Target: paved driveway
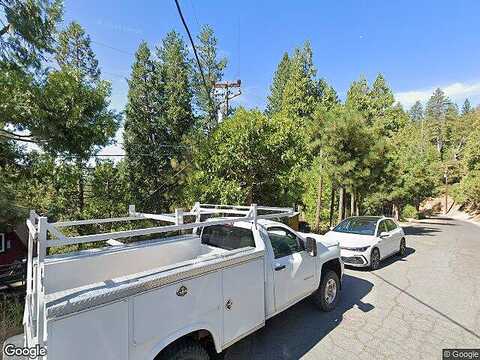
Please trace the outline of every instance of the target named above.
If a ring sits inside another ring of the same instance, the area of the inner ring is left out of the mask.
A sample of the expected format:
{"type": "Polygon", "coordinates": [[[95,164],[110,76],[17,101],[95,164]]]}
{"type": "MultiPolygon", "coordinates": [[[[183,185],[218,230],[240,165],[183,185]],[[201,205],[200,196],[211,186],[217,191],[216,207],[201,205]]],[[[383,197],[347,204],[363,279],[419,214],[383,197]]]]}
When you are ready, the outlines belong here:
{"type": "Polygon", "coordinates": [[[346,269],[341,300],[336,310],[330,313],[320,313],[307,299],[268,321],[265,327],[231,347],[226,355],[226,359],[384,359],[442,359],[442,348],[480,348],[480,227],[470,223],[445,218],[427,219],[406,228],[408,252],[404,258],[392,258],[384,263],[382,268],[374,272],[351,269],[346,269]]]}

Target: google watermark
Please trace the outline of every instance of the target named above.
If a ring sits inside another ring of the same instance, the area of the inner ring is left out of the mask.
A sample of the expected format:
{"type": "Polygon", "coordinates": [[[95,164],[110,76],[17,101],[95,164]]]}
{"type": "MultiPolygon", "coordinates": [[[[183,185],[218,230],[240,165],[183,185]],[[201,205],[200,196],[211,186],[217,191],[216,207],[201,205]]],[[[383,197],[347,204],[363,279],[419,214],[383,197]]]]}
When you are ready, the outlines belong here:
{"type": "Polygon", "coordinates": [[[38,345],[31,347],[27,347],[19,346],[12,344],[6,344],[3,349],[4,355],[9,356],[19,356],[27,357],[31,359],[36,359],[40,357],[43,357],[47,355],[47,349],[38,345]]]}
{"type": "Polygon", "coordinates": [[[444,349],[443,348],[442,353],[443,360],[480,360],[480,349],[444,349]]]}

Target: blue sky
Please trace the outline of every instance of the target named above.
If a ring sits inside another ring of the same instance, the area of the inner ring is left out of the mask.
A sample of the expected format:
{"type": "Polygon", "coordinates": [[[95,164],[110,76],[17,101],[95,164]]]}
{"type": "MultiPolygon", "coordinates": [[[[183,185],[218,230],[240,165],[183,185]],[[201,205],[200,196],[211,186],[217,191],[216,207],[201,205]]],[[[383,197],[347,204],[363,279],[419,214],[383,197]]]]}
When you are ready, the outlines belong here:
{"type": "MultiPolygon", "coordinates": [[[[229,58],[229,66],[225,78],[231,80],[242,78],[243,94],[237,102],[249,107],[264,107],[273,73],[283,53],[303,44],[308,39],[311,43],[319,77],[324,77],[344,97],[351,82],[363,75],[371,82],[379,71],[384,74],[399,101],[407,108],[417,99],[426,100],[436,86],[444,88],[449,96],[460,104],[468,97],[474,105],[480,103],[480,44],[479,37],[480,0],[447,1],[443,0],[405,1],[355,0],[323,1],[256,1],[248,0],[233,2],[217,1],[179,0],[191,31],[196,35],[201,24],[210,24],[216,32],[221,53],[229,58]]],[[[133,55],[141,40],[145,40],[152,46],[157,45],[168,31],[175,29],[187,38],[176,11],[174,0],[151,1],[117,1],[65,0],[65,23],[75,20],[81,23],[90,35],[105,78],[113,82],[112,106],[122,111],[128,90],[125,78],[129,76],[133,55]]]]}

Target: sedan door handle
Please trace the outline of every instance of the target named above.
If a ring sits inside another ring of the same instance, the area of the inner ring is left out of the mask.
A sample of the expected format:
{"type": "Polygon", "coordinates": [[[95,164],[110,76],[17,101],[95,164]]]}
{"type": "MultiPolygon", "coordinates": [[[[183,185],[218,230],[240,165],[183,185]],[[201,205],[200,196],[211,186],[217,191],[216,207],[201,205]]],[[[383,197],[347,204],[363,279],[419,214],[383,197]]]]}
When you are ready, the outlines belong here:
{"type": "Polygon", "coordinates": [[[279,265],[281,266],[276,266],[275,269],[275,271],[279,271],[284,269],[287,267],[284,265],[279,265]]]}

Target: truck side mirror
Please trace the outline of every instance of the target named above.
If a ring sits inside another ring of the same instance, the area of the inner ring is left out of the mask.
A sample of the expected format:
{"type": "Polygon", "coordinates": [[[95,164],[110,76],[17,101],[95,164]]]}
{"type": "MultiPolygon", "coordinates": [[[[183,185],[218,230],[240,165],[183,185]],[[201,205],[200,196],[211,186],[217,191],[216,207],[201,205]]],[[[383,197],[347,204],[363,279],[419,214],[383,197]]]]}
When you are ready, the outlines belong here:
{"type": "Polygon", "coordinates": [[[317,256],[317,244],[315,239],[311,237],[307,237],[306,240],[306,249],[309,254],[313,257],[317,256]]]}

